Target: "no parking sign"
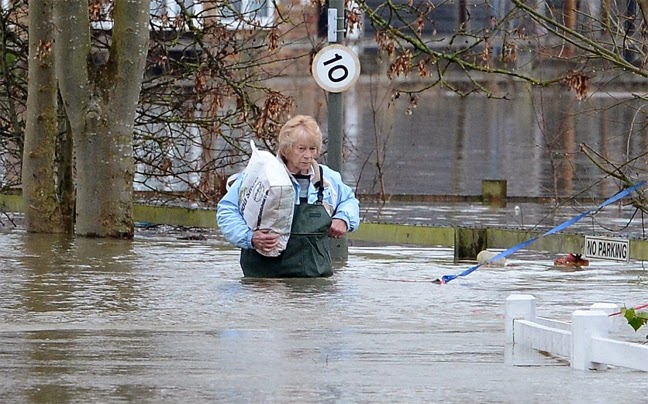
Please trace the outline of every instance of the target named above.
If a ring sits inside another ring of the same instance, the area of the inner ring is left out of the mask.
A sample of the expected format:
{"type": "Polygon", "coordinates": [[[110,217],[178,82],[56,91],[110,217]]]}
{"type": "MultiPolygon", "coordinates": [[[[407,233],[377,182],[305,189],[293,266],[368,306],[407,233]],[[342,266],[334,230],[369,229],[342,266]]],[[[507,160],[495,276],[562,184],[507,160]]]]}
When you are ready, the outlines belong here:
{"type": "Polygon", "coordinates": [[[318,85],[324,90],[335,93],[343,92],[352,86],[357,80],[360,74],[360,64],[357,54],[350,48],[343,45],[336,44],[327,46],[318,52],[313,60],[312,69],[312,73],[318,85]]]}

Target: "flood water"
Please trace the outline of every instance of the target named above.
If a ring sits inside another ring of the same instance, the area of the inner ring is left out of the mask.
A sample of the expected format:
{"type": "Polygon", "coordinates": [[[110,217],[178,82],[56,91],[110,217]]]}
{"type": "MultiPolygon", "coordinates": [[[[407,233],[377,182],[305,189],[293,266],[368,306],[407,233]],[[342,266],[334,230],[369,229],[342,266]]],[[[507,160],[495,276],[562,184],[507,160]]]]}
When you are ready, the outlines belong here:
{"type": "MultiPolygon", "coordinates": [[[[618,264],[594,263],[584,271],[561,270],[551,266],[553,257],[536,252],[519,252],[506,268],[483,268],[443,286],[429,282],[443,275],[458,273],[471,264],[453,264],[452,249],[393,246],[369,247],[351,246],[348,263],[339,265],[333,278],[310,280],[244,280],[237,263],[238,252],[224,243],[217,234],[207,234],[207,241],[179,241],[176,234],[139,234],[133,242],[31,235],[7,228],[0,236],[0,403],[113,402],[157,403],[162,402],[350,402],[543,403],[550,402],[589,403],[645,403],[648,383],[645,373],[616,368],[604,372],[574,371],[561,359],[542,356],[511,358],[504,349],[504,300],[512,293],[532,294],[537,297],[538,315],[568,321],[573,311],[601,301],[630,306],[646,303],[648,284],[642,263],[618,264]]],[[[632,342],[645,340],[646,329],[635,334],[627,324],[615,331],[632,342]]]]}
{"type": "MultiPolygon", "coordinates": [[[[311,280],[243,280],[236,251],[214,233],[207,233],[207,240],[181,241],[174,232],[139,233],[133,242],[33,235],[5,224],[0,231],[0,403],[102,402],[177,403],[225,402],[334,403],[365,402],[524,403],[645,403],[648,391],[647,374],[618,368],[603,372],[573,371],[563,359],[539,355],[511,356],[504,345],[504,306],[507,295],[521,293],[537,297],[538,315],[568,321],[572,312],[602,301],[630,307],[648,302],[648,274],[642,262],[623,263],[595,262],[581,272],[552,267],[553,254],[520,250],[505,268],[485,268],[441,286],[431,281],[467,269],[471,263],[453,264],[453,249],[351,245],[348,259],[331,278],[311,280]]],[[[380,192],[378,166],[382,165],[386,193],[479,195],[482,179],[506,179],[510,196],[571,196],[584,190],[587,197],[610,197],[619,190],[612,181],[598,182],[600,174],[578,150],[579,143],[588,143],[608,156],[637,155],[647,147],[640,106],[624,97],[596,97],[578,103],[569,92],[540,98],[517,91],[513,102],[430,92],[420,95],[417,108],[409,115],[402,100],[386,108],[388,89],[364,81],[345,94],[346,138],[345,180],[361,193],[380,192]]],[[[514,216],[511,205],[496,213],[489,207],[432,206],[424,204],[392,204],[363,207],[363,219],[424,224],[474,225],[479,219],[491,226],[550,227],[590,207],[568,208],[556,215],[554,210],[521,205],[524,216],[514,216]]],[[[609,206],[595,222],[582,220],[580,231],[600,231],[601,221],[610,229],[642,235],[643,222],[629,231],[634,209],[609,206]]],[[[300,113],[310,113],[325,123],[325,97],[319,91],[298,89],[295,95],[300,113]]],[[[647,329],[636,332],[619,321],[615,333],[628,341],[645,342],[647,329]]],[[[642,176],[645,160],[635,161],[636,175],[642,176]]]]}
{"type": "MultiPolygon", "coordinates": [[[[580,144],[587,144],[597,153],[619,165],[646,152],[648,145],[647,121],[643,101],[637,100],[634,91],[612,93],[599,91],[580,101],[564,87],[552,91],[531,90],[523,85],[494,88],[493,94],[507,99],[491,99],[478,94],[462,97],[440,88],[416,93],[416,108],[410,108],[410,96],[403,92],[399,98],[391,99],[395,88],[415,90],[424,84],[390,83],[376,76],[364,77],[344,94],[345,146],[344,178],[362,194],[384,191],[389,194],[458,195],[480,195],[482,179],[499,179],[507,181],[509,196],[534,197],[569,197],[577,194],[582,197],[605,198],[618,192],[618,185],[610,179],[600,180],[606,176],[580,151],[580,144]]],[[[307,80],[295,88],[294,84],[277,85],[278,89],[294,97],[297,105],[296,112],[315,115],[327,135],[326,94],[307,80]]],[[[648,166],[645,158],[638,158],[622,169],[633,178],[645,178],[648,166]]]]}

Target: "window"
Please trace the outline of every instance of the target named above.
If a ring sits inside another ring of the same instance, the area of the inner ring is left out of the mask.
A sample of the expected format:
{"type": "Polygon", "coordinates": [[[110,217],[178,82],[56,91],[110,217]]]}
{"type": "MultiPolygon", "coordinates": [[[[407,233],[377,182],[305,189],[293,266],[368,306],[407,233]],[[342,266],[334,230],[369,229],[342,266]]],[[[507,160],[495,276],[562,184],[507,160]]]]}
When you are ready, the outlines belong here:
{"type": "Polygon", "coordinates": [[[151,0],[151,6],[152,24],[158,29],[166,30],[173,29],[187,29],[184,13],[186,13],[193,24],[202,26],[202,10],[203,12],[202,2],[198,0],[151,0]]]}
{"type": "Polygon", "coordinates": [[[102,3],[96,2],[91,4],[90,10],[90,24],[92,29],[99,30],[107,31],[112,29],[113,25],[112,14],[112,6],[108,3],[102,3]]]}
{"type": "MultiPolygon", "coordinates": [[[[202,26],[202,15],[203,9],[201,0],[151,0],[151,22],[156,29],[167,30],[171,30],[175,29],[184,30],[188,29],[184,16],[183,9],[185,10],[192,22],[200,27],[202,26]]],[[[112,9],[111,3],[105,3],[91,14],[91,25],[93,29],[102,30],[109,30],[113,28],[112,9]]],[[[1,0],[3,5],[6,0],[1,0]]]]}
{"type": "Polygon", "coordinates": [[[218,6],[220,21],[230,29],[246,29],[264,27],[271,27],[274,23],[274,0],[219,0],[218,6]]]}

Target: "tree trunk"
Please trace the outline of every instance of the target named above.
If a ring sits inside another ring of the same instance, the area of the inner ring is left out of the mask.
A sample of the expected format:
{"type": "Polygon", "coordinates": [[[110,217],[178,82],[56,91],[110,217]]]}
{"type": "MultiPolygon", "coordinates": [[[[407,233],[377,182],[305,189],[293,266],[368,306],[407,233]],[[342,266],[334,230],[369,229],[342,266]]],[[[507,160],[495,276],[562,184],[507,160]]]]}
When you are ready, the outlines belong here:
{"type": "Polygon", "coordinates": [[[53,0],[41,0],[31,3],[29,17],[29,53],[27,113],[22,172],[22,190],[25,208],[26,230],[30,232],[49,233],[64,233],[68,231],[57,195],[57,189],[55,175],[55,162],[57,134],[57,91],[55,73],[55,58],[53,52],[53,0]]]}
{"type": "Polygon", "coordinates": [[[77,183],[76,233],[80,235],[99,237],[132,238],[135,232],[132,215],[134,163],[133,156],[133,142],[134,122],[147,54],[149,37],[148,24],[150,1],[116,1],[113,12],[114,23],[108,61],[105,65],[95,66],[92,62],[89,31],[88,1],[57,1],[56,18],[58,27],[57,56],[67,62],[57,70],[61,93],[72,131],[75,150],[77,183]]]}
{"type": "Polygon", "coordinates": [[[57,192],[66,228],[66,233],[73,234],[75,229],[75,219],[76,221],[75,209],[76,199],[74,171],[74,163],[72,134],[70,125],[61,102],[59,102],[59,132],[57,152],[57,165],[58,183],[57,192]]]}

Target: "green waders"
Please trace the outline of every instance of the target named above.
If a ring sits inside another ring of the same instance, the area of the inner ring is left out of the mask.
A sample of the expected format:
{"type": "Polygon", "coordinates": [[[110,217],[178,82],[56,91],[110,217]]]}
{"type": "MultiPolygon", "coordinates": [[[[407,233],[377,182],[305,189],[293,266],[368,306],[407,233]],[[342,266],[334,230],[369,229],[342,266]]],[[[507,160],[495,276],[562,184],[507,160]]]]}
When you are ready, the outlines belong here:
{"type": "Polygon", "coordinates": [[[328,235],[332,220],[322,203],[324,190],[322,168],[319,166],[319,180],[315,184],[317,191],[317,201],[313,204],[301,203],[295,206],[291,228],[291,233],[285,250],[277,257],[267,257],[260,254],[255,249],[245,249],[241,250],[240,264],[246,277],[265,278],[326,277],[333,275],[328,235]]]}
{"type": "Polygon", "coordinates": [[[266,278],[314,277],[325,277],[333,275],[329,245],[328,234],[332,219],[322,204],[296,204],[291,229],[291,234],[285,250],[277,257],[267,257],[260,254],[255,249],[245,249],[241,251],[240,263],[245,277],[266,278]]]}

